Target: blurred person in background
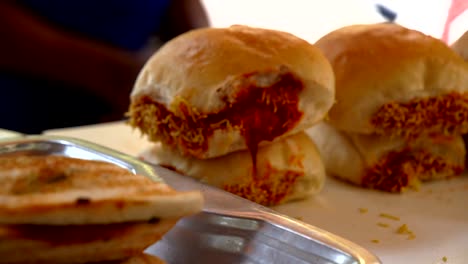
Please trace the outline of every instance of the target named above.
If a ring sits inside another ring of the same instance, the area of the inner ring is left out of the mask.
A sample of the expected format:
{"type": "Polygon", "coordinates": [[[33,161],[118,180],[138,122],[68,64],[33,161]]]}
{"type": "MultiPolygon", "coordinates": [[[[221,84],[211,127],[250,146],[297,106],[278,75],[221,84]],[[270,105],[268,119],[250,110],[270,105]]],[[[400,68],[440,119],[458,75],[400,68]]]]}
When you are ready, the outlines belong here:
{"type": "Polygon", "coordinates": [[[19,0],[15,1],[0,1],[0,128],[33,134],[48,129],[83,125],[122,119],[129,103],[129,95],[138,72],[150,54],[161,44],[178,35],[191,29],[209,26],[207,15],[200,0],[107,0],[103,1],[85,0],[19,0]]]}

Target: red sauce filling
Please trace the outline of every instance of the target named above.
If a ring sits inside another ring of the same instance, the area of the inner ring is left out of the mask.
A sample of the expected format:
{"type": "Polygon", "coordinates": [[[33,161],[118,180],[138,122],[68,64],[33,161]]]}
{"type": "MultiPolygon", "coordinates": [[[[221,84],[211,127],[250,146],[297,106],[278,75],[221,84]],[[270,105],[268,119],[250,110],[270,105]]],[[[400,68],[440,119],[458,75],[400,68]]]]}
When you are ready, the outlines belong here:
{"type": "Polygon", "coordinates": [[[388,154],[384,160],[380,162],[371,169],[369,169],[366,175],[363,179],[362,184],[364,187],[382,190],[390,192],[401,192],[403,188],[409,186],[411,181],[410,177],[414,177],[417,178],[416,172],[411,164],[416,162],[416,161],[409,151],[396,152],[396,151],[388,154]],[[410,166],[402,166],[406,163],[410,166]]]}
{"type": "Polygon", "coordinates": [[[246,74],[242,78],[247,80],[233,100],[229,103],[227,97],[223,99],[227,107],[216,113],[202,114],[190,113],[186,104],[180,103],[179,108],[183,115],[178,117],[163,105],[154,101],[148,96],[141,98],[137,105],[131,108],[136,109],[137,113],[133,113],[130,122],[152,138],[151,132],[158,134],[157,138],[162,138],[166,144],[178,147],[182,152],[195,156],[197,152],[206,151],[208,147],[208,139],[218,129],[229,129],[228,126],[237,128],[245,139],[248,148],[251,153],[255,169],[258,146],[262,141],[271,141],[295,127],[304,114],[298,110],[298,95],[303,88],[303,84],[292,72],[283,72],[269,88],[259,87],[252,77],[257,73],[246,74]],[[145,118],[143,113],[138,113],[138,111],[143,111],[148,104],[156,107],[157,120],[171,119],[170,123],[158,121],[150,121],[154,118],[145,118]],[[184,135],[201,136],[202,140],[197,140],[174,134],[174,129],[184,135]]]}
{"type": "Polygon", "coordinates": [[[394,151],[389,153],[386,157],[381,160],[372,168],[367,171],[367,173],[363,179],[362,184],[365,187],[391,192],[403,192],[405,187],[410,187],[415,181],[424,180],[423,176],[427,173],[439,173],[443,171],[450,171],[453,176],[461,174],[464,170],[463,166],[456,166],[448,164],[442,157],[433,157],[430,153],[423,151],[419,151],[415,152],[409,149],[406,149],[401,151],[394,151]]]}
{"type": "MultiPolygon", "coordinates": [[[[251,154],[254,168],[256,170],[256,157],[259,143],[263,141],[272,141],[277,137],[282,135],[294,127],[303,115],[298,109],[298,95],[303,87],[302,82],[289,72],[288,74],[282,75],[280,80],[268,88],[258,88],[253,84],[241,91],[238,95],[236,103],[221,113],[224,113],[216,118],[225,118],[230,120],[231,124],[241,127],[241,132],[245,139],[248,148],[251,154]],[[270,101],[264,99],[268,96],[270,101]]],[[[216,119],[212,121],[216,122],[216,119]]]]}

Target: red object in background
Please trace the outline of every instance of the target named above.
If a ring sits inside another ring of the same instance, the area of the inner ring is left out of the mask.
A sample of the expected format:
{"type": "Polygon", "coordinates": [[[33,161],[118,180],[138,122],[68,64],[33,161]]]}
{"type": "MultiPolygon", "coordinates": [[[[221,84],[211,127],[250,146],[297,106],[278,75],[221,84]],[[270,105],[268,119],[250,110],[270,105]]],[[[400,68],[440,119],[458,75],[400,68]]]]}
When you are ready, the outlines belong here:
{"type": "Polygon", "coordinates": [[[442,36],[442,40],[447,43],[448,43],[449,39],[449,34],[451,23],[460,15],[468,9],[468,0],[452,0],[448,13],[446,21],[444,26],[444,30],[442,36]]]}

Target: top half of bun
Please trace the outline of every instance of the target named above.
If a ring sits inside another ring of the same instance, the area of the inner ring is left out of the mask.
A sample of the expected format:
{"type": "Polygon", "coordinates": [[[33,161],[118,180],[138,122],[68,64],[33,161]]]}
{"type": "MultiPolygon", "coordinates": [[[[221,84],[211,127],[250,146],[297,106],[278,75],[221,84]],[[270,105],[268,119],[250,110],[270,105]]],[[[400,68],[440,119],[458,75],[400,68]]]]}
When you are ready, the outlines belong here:
{"type": "Polygon", "coordinates": [[[190,31],[175,38],[164,45],[148,60],[138,77],[131,95],[133,101],[142,96],[149,96],[155,101],[162,104],[171,111],[175,111],[178,102],[183,101],[198,113],[209,113],[218,112],[234,101],[240,89],[245,88],[240,85],[247,78],[254,79],[257,88],[267,88],[277,81],[285,71],[293,73],[304,85],[299,98],[299,107],[306,108],[310,105],[315,106],[322,116],[332,106],[334,95],[334,77],[330,64],[320,51],[311,44],[291,34],[274,30],[263,29],[237,25],[226,28],[206,28],[190,31]]]}
{"type": "Polygon", "coordinates": [[[317,40],[316,45],[331,62],[336,77],[336,102],[329,113],[331,124],[343,130],[362,133],[370,133],[374,132],[370,122],[371,116],[384,104],[393,102],[402,103],[407,103],[412,100],[437,96],[452,93],[468,93],[468,65],[449,47],[441,41],[417,31],[405,28],[396,24],[383,23],[377,24],[347,26],[334,31],[317,40]]]}

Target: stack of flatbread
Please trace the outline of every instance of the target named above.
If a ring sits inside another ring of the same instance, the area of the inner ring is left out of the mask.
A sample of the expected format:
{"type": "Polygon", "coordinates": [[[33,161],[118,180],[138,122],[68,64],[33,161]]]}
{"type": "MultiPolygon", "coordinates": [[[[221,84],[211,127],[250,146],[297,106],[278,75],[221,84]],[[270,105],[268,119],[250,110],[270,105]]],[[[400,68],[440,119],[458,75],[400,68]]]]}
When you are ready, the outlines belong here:
{"type": "Polygon", "coordinates": [[[158,263],[156,258],[141,253],[144,249],[157,241],[169,230],[173,227],[180,218],[201,211],[203,201],[200,192],[181,192],[173,190],[163,182],[157,182],[140,175],[135,175],[125,169],[109,163],[56,156],[13,156],[0,159],[0,263],[81,263],[107,261],[116,261],[116,263],[158,263]]]}

